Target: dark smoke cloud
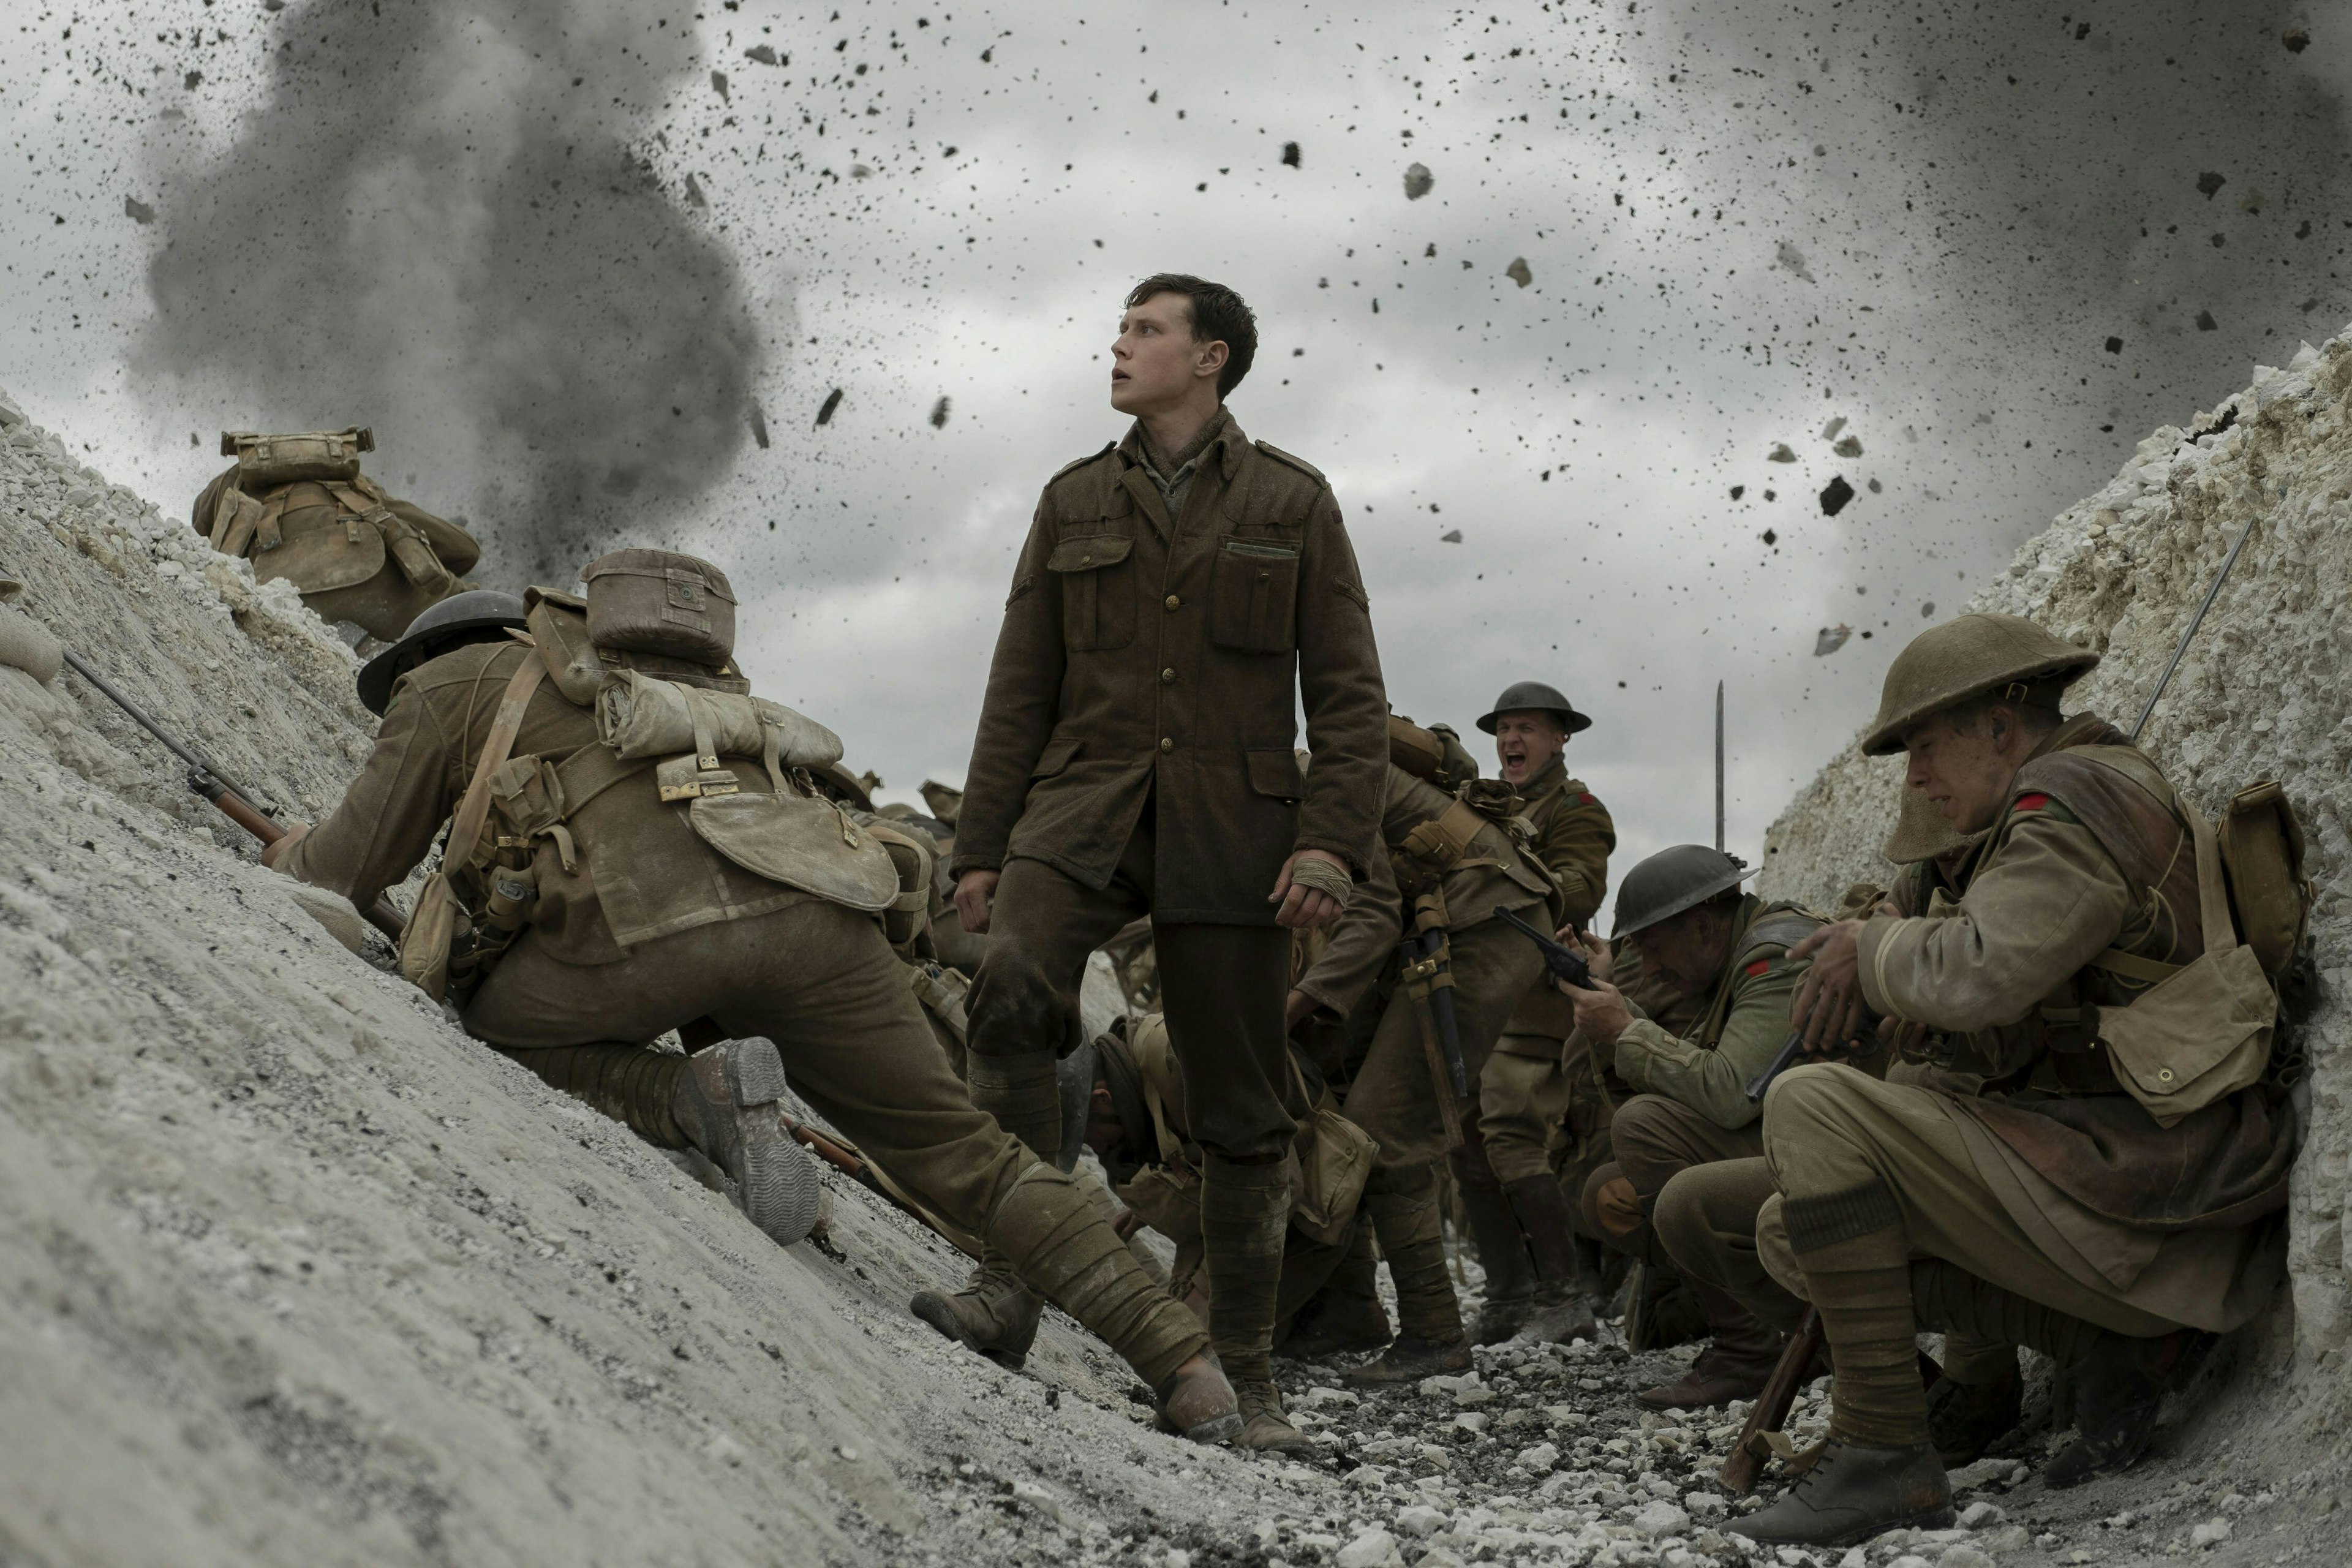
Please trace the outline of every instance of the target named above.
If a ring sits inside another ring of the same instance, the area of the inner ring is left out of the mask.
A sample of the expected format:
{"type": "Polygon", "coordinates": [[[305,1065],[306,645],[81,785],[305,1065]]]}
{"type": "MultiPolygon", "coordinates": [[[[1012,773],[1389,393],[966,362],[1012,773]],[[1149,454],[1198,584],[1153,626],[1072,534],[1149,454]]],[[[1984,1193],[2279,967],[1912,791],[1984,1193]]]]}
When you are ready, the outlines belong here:
{"type": "Polygon", "coordinates": [[[648,136],[666,91],[697,74],[689,12],[614,0],[315,0],[276,19],[268,87],[226,155],[183,176],[162,204],[167,238],[148,273],[155,309],[139,349],[143,368],[179,376],[218,404],[223,426],[307,428],[353,422],[376,427],[379,473],[397,489],[413,473],[420,503],[468,514],[488,546],[480,581],[564,580],[593,542],[671,518],[727,471],[745,438],[762,353],[733,256],[673,201],[632,133],[648,136]]]}

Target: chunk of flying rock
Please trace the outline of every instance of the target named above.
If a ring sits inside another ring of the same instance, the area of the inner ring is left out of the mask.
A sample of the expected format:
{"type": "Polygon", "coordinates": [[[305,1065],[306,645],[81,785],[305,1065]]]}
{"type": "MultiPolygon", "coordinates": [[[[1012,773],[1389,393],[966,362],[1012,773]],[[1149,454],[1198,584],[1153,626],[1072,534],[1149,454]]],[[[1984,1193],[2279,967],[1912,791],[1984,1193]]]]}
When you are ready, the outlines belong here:
{"type": "Polygon", "coordinates": [[[1442,542],[1456,543],[1463,542],[1464,535],[1459,528],[1448,531],[1441,535],[1440,539],[1442,542]]]}
{"type": "Polygon", "coordinates": [[[1834,517],[1852,500],[1855,493],[1853,487],[1840,475],[1834,477],[1820,494],[1820,502],[1824,515],[1834,517]]]}
{"type": "Polygon", "coordinates": [[[1408,166],[1403,175],[1404,192],[1409,200],[1416,200],[1427,195],[1433,185],[1433,175],[1426,166],[1418,162],[1408,166]]]}
{"type": "Polygon", "coordinates": [[[1851,458],[1860,457],[1863,453],[1863,447],[1857,436],[1848,435],[1836,442],[1832,449],[1839,457],[1851,458]]]}
{"type": "Polygon", "coordinates": [[[1768,456],[1767,461],[1780,463],[1792,463],[1796,461],[1796,455],[1791,447],[1786,443],[1776,443],[1768,456]]]}
{"type": "Polygon", "coordinates": [[[1532,281],[1532,275],[1524,258],[1515,258],[1504,271],[1521,289],[1528,287],[1532,281]]]}
{"type": "Polygon", "coordinates": [[[1843,646],[1851,637],[1853,629],[1850,625],[1841,623],[1834,626],[1819,628],[1814,652],[1815,657],[1824,657],[1836,651],[1843,646]]]}

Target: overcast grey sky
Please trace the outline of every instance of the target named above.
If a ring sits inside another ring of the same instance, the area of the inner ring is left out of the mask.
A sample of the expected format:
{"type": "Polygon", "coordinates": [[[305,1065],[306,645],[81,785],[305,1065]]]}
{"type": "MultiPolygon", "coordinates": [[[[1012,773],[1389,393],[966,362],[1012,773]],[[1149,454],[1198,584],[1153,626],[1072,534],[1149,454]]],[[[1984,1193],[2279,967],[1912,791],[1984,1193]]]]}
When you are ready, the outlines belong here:
{"type": "Polygon", "coordinates": [[[101,7],[0,0],[0,384],[106,472],[184,511],[225,427],[373,424],[380,478],[484,533],[488,582],[548,579],[619,539],[671,542],[720,560],[743,591],[743,661],[764,690],[829,722],[898,795],[961,773],[1012,560],[1044,479],[1121,433],[1107,404],[1107,349],[1125,287],[1162,268],[1230,282],[1258,310],[1260,360],[1232,404],[1243,426],[1330,474],[1362,558],[1395,707],[1464,728],[1511,679],[1551,679],[1596,717],[1570,760],[1620,820],[1622,858],[1710,833],[1713,683],[1730,691],[1732,847],[1749,854],[1790,792],[1866,718],[1886,658],[2163,422],[2181,422],[2351,316],[2352,176],[2340,100],[2352,29],[2346,5],[1975,2],[1671,0],[1430,5],[663,4],[656,0],[114,0],[101,7]],[[1832,518],[1819,498],[1837,479],[1857,493],[1832,518]]]}

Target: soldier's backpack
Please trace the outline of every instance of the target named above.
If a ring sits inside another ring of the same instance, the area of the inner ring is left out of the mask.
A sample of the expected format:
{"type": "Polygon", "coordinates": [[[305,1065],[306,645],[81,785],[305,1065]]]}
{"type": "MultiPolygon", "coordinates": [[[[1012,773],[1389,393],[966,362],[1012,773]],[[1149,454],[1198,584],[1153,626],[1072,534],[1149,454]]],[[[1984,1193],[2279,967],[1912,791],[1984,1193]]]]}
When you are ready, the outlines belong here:
{"type": "Polygon", "coordinates": [[[480,546],[463,528],[390,495],[360,472],[359,454],[374,449],[371,431],[358,426],[341,431],[286,434],[224,431],[220,450],[237,463],[214,479],[198,497],[190,522],[218,552],[251,561],[257,581],[289,580],[311,608],[331,621],[350,621],[385,641],[396,638],[423,609],[463,588],[462,579],[479,561],[480,546]]]}

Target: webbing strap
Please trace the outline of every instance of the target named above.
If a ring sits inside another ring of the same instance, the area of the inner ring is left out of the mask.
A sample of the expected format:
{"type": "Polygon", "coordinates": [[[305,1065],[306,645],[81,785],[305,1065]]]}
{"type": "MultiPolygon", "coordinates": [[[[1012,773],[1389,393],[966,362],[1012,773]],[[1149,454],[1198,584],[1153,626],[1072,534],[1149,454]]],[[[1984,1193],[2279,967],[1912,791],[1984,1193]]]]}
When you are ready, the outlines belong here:
{"type": "Polygon", "coordinates": [[[2187,967],[2131,953],[2119,949],[2110,948],[2095,956],[2088,966],[2104,970],[2131,981],[2150,984],[2158,983],[2187,967]]]}
{"type": "Polygon", "coordinates": [[[531,697],[546,672],[542,661],[526,657],[507,687],[479,760],[455,817],[445,854],[445,864],[469,865],[476,863],[490,803],[490,777],[507,761],[531,697]]]}

